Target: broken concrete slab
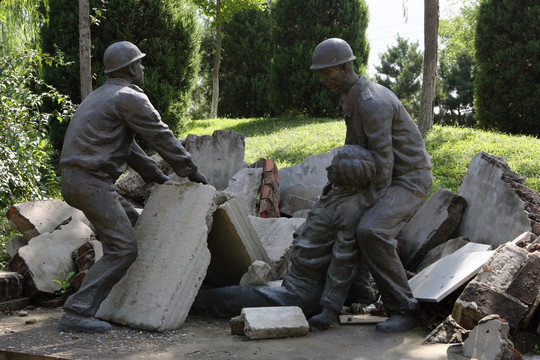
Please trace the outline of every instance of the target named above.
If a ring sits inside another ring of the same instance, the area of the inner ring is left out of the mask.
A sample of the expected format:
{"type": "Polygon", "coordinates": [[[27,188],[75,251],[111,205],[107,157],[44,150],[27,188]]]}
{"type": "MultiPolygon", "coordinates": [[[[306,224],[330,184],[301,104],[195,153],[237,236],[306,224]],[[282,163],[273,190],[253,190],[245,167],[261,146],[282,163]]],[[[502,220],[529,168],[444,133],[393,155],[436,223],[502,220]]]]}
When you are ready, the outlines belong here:
{"type": "MultiPolygon", "coordinates": [[[[218,207],[213,216],[213,223],[212,228],[208,236],[208,247],[212,256],[212,260],[208,269],[205,280],[205,284],[218,286],[235,285],[239,284],[243,274],[247,272],[249,267],[254,261],[260,260],[272,265],[266,251],[261,242],[257,233],[253,227],[244,207],[240,199],[234,196],[229,198],[220,205],[218,207]]],[[[273,271],[273,279],[276,277],[275,272],[273,271]]]]}
{"type": "Polygon", "coordinates": [[[20,204],[16,204],[8,209],[6,216],[11,226],[22,234],[27,241],[43,233],[51,232],[61,224],[65,222],[69,219],[77,219],[89,226],[89,222],[81,211],[70,206],[62,200],[40,200],[20,204]]]}
{"type": "Polygon", "coordinates": [[[284,278],[288,271],[288,262],[292,249],[293,235],[297,228],[306,222],[304,218],[261,218],[249,216],[251,223],[258,234],[261,242],[267,253],[271,264],[274,268],[279,278],[284,278]]]}
{"type": "Polygon", "coordinates": [[[191,134],[187,136],[185,143],[185,148],[192,156],[200,171],[206,176],[209,184],[214,186],[218,190],[224,190],[228,185],[229,181],[241,168],[246,167],[244,159],[245,151],[245,139],[244,135],[232,130],[215,130],[212,136],[207,135],[199,136],[191,134]]]}
{"type": "MultiPolygon", "coordinates": [[[[298,184],[293,186],[289,186],[280,193],[282,199],[288,195],[291,194],[298,196],[302,198],[310,200],[314,203],[321,194],[321,188],[315,185],[298,184]]],[[[283,200],[281,200],[280,207],[282,204],[283,200]]]]}
{"type": "MultiPolygon", "coordinates": [[[[56,281],[63,281],[68,273],[77,271],[71,255],[73,251],[89,240],[92,233],[91,229],[83,222],[77,219],[73,219],[68,223],[51,232],[45,232],[31,239],[27,245],[20,248],[18,252],[18,256],[24,263],[28,270],[21,273],[22,271],[12,268],[12,270],[20,272],[25,278],[25,282],[32,282],[38,292],[53,293],[62,287],[56,281]],[[29,275],[32,279],[26,279],[29,275]]],[[[16,257],[10,261],[10,267],[15,265],[17,262],[16,257]]]]}
{"type": "Polygon", "coordinates": [[[259,339],[264,339],[305,336],[309,331],[309,325],[301,309],[296,306],[279,306],[277,307],[269,307],[247,308],[242,309],[241,314],[241,319],[244,323],[244,332],[247,338],[252,340],[259,339]]]}
{"type": "Polygon", "coordinates": [[[331,163],[339,148],[337,148],[325,153],[310,156],[305,159],[303,163],[297,164],[290,167],[280,169],[280,191],[283,191],[289,187],[300,184],[317,186],[321,191],[328,181],[326,169],[331,163]]]}
{"type": "Polygon", "coordinates": [[[28,243],[28,239],[27,241],[23,236],[15,236],[6,243],[6,251],[9,255],[11,257],[15,256],[20,248],[28,243]]]}
{"type": "Polygon", "coordinates": [[[421,301],[430,302],[439,302],[473,277],[479,272],[481,268],[491,257],[495,251],[486,251],[492,246],[484,244],[469,243],[454,253],[443,258],[422,271],[409,280],[409,285],[413,293],[414,297],[421,301]]]}
{"type": "Polygon", "coordinates": [[[282,203],[280,208],[280,212],[282,216],[286,216],[291,217],[296,213],[303,210],[308,210],[312,208],[315,202],[314,200],[309,199],[293,194],[289,193],[283,197],[282,203]]]}
{"type": "Polygon", "coordinates": [[[245,206],[248,215],[257,216],[257,201],[262,181],[263,169],[261,168],[243,168],[234,175],[229,181],[228,186],[224,191],[234,194],[240,199],[245,206]]]}
{"type": "Polygon", "coordinates": [[[423,344],[444,343],[463,343],[466,339],[468,337],[469,331],[464,328],[457,323],[450,315],[440,324],[428,335],[424,339],[423,344]]]}
{"type": "Polygon", "coordinates": [[[273,279],[272,273],[273,269],[270,265],[260,260],[256,260],[249,266],[248,271],[244,274],[240,280],[239,285],[245,286],[246,285],[267,285],[269,281],[273,279]]]}
{"type": "Polygon", "coordinates": [[[138,257],[124,277],[112,290],[110,294],[102,304],[96,316],[102,319],[133,327],[161,331],[178,329],[183,323],[204,278],[210,259],[210,253],[206,245],[215,209],[215,187],[189,182],[177,184],[167,184],[156,186],[149,199],[134,229],[139,249],[138,257]]]}
{"type": "Polygon", "coordinates": [[[429,251],[421,262],[416,266],[415,271],[419,272],[421,271],[442,258],[453,253],[470,242],[467,238],[461,237],[451,239],[429,251]]]}
{"type": "Polygon", "coordinates": [[[480,152],[472,160],[459,193],[468,202],[468,207],[463,217],[458,236],[464,236],[475,242],[490,244],[496,247],[512,240],[524,232],[533,231],[533,225],[540,217],[540,210],[536,204],[540,204],[540,194],[522,185],[524,178],[511,170],[503,159],[480,152]]]}
{"type": "Polygon", "coordinates": [[[420,209],[414,215],[403,228],[399,236],[402,240],[403,246],[400,251],[400,258],[406,270],[413,270],[424,258],[428,251],[443,243],[449,239],[459,226],[463,214],[467,206],[467,204],[464,198],[449,191],[442,189],[438,189],[420,209]]]}

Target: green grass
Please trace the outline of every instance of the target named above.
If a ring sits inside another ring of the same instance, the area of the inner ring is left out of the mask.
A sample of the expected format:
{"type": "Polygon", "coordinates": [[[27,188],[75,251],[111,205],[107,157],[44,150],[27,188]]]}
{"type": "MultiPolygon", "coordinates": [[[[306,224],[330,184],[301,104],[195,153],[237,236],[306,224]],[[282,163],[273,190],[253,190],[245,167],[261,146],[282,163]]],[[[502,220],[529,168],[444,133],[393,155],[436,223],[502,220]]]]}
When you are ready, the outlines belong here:
{"type": "MultiPolygon", "coordinates": [[[[279,168],[288,167],[301,162],[308,156],[329,151],[330,149],[343,145],[346,130],[344,121],[339,119],[281,118],[257,118],[255,119],[230,119],[200,120],[188,122],[187,129],[178,136],[184,139],[188,134],[203,135],[211,135],[215,129],[228,129],[238,131],[246,136],[246,162],[251,163],[262,157],[272,159],[279,168]]],[[[512,170],[525,177],[525,185],[540,192],[540,140],[530,136],[517,136],[465,128],[445,126],[435,126],[425,137],[426,147],[432,158],[434,179],[432,193],[438,189],[443,188],[458,193],[470,163],[474,156],[482,151],[492,155],[503,157],[512,170]]]]}

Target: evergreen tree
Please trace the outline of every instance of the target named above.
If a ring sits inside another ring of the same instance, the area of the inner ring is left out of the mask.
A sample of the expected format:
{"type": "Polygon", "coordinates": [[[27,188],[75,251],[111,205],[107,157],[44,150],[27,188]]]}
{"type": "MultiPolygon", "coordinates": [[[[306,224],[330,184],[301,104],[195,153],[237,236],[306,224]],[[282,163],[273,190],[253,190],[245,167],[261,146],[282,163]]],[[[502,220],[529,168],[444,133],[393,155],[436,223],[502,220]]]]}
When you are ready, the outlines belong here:
{"type": "Polygon", "coordinates": [[[270,11],[247,10],[237,14],[230,23],[224,24],[222,45],[223,49],[220,76],[220,100],[219,115],[229,117],[256,117],[268,115],[271,113],[268,101],[268,73],[271,62],[270,32],[271,26],[270,11]]]}
{"type": "Polygon", "coordinates": [[[376,82],[392,90],[401,101],[411,116],[418,122],[420,107],[421,78],[422,72],[423,56],[422,52],[418,49],[419,45],[418,41],[414,43],[410,44],[408,40],[398,35],[397,40],[397,45],[388,48],[386,52],[380,55],[380,59],[381,65],[376,67],[378,74],[375,75],[376,82]]]}
{"type": "Polygon", "coordinates": [[[302,113],[312,116],[339,116],[338,103],[339,93],[332,93],[319,83],[318,73],[310,70],[312,55],[316,46],[325,39],[335,37],[341,38],[349,43],[356,57],[355,68],[359,74],[365,73],[369,52],[369,47],[365,33],[368,23],[368,9],[364,0],[331,1],[323,0],[278,0],[273,2],[271,8],[272,16],[275,22],[272,33],[272,43],[274,47],[274,54],[269,76],[270,82],[269,96],[272,109],[278,114],[291,113],[302,113]]]}
{"type": "MultiPolygon", "coordinates": [[[[200,28],[197,19],[195,9],[188,0],[118,0],[105,2],[101,0],[90,0],[90,8],[104,9],[104,17],[100,18],[99,24],[92,24],[92,71],[96,80],[94,88],[102,84],[107,77],[103,72],[102,56],[108,46],[117,41],[127,40],[137,45],[147,56],[143,61],[145,68],[145,81],[144,90],[162,117],[163,121],[174,131],[182,127],[186,119],[186,114],[199,65],[200,28]]],[[[65,59],[74,63],[70,66],[51,68],[45,72],[47,82],[58,88],[60,92],[68,94],[76,103],[80,101],[79,85],[78,34],[78,14],[77,2],[69,0],[50,0],[48,22],[42,32],[43,48],[50,53],[59,51],[65,54],[65,59]]],[[[57,125],[51,129],[51,139],[57,149],[61,148],[66,124],[57,125]]]]}
{"type": "Polygon", "coordinates": [[[475,106],[478,123],[485,128],[492,128],[511,133],[522,133],[536,135],[540,134],[540,123],[538,119],[538,108],[540,108],[540,44],[539,34],[540,22],[540,3],[536,0],[486,0],[480,6],[475,43],[478,70],[475,80],[475,106]]]}

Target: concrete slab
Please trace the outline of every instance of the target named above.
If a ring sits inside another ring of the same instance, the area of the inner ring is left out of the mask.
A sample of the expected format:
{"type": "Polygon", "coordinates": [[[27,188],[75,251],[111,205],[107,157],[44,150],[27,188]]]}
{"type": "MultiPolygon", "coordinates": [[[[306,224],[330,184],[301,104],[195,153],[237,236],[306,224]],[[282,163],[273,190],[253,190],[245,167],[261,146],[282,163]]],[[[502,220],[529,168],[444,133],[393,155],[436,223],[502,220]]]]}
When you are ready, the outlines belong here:
{"type": "MultiPolygon", "coordinates": [[[[262,244],[257,233],[251,223],[241,200],[236,197],[231,197],[217,208],[213,216],[213,222],[212,229],[208,236],[208,247],[212,255],[212,259],[205,280],[205,284],[220,286],[233,285],[237,285],[244,273],[248,271],[249,266],[256,260],[260,260],[270,264],[270,261],[265,249],[262,244]]],[[[275,278],[274,271],[272,277],[275,278]]]]}
{"type": "Polygon", "coordinates": [[[263,168],[243,168],[234,175],[229,181],[228,186],[224,191],[234,194],[240,199],[245,206],[248,215],[257,216],[257,199],[262,183],[263,168]]]}
{"type": "Polygon", "coordinates": [[[258,234],[261,242],[267,253],[270,261],[277,273],[278,277],[282,278],[287,274],[288,268],[288,260],[292,249],[293,235],[297,228],[306,222],[304,218],[261,218],[249,216],[251,223],[258,234]]]}
{"type": "Polygon", "coordinates": [[[212,215],[215,209],[215,188],[209,185],[203,185],[191,182],[178,184],[166,184],[157,186],[152,193],[135,227],[135,232],[139,249],[138,257],[124,277],[113,289],[101,306],[96,316],[103,319],[132,327],[161,331],[177,329],[183,324],[193,301],[201,285],[210,261],[210,254],[206,244],[208,233],[212,223],[212,215]]]}
{"type": "Polygon", "coordinates": [[[409,280],[409,284],[413,293],[414,297],[421,301],[430,302],[439,302],[473,277],[479,272],[483,264],[493,255],[494,251],[487,251],[491,246],[482,244],[469,243],[454,253],[443,258],[425,269],[409,280]]]}
{"type": "Polygon", "coordinates": [[[306,336],[309,332],[309,325],[301,309],[296,306],[280,306],[278,307],[268,307],[246,308],[242,309],[241,314],[241,319],[244,323],[244,332],[247,338],[251,340],[306,336]]]}
{"type": "Polygon", "coordinates": [[[447,190],[442,189],[438,189],[420,209],[415,214],[403,228],[400,234],[403,241],[403,246],[400,252],[400,258],[404,266],[408,270],[413,270],[422,260],[428,251],[445,242],[458,228],[464,211],[467,205],[465,200],[461,197],[447,190]]]}
{"type": "Polygon", "coordinates": [[[470,242],[467,238],[459,237],[457,238],[451,239],[429,251],[421,262],[416,266],[415,271],[419,272],[426,268],[437,261],[444,257],[453,253],[470,242]]]}
{"type": "Polygon", "coordinates": [[[471,241],[494,245],[494,248],[512,240],[524,232],[532,230],[531,222],[525,209],[525,204],[512,187],[512,179],[519,176],[511,171],[503,160],[481,152],[472,159],[459,193],[468,202],[468,207],[463,217],[458,236],[468,237],[471,241]]]}
{"type": "Polygon", "coordinates": [[[205,136],[188,135],[186,139],[185,146],[186,150],[191,154],[200,171],[205,175],[208,180],[209,184],[214,186],[218,190],[224,190],[228,185],[230,179],[242,168],[246,166],[244,159],[245,151],[245,144],[244,135],[232,130],[215,130],[212,136],[204,135],[205,136]]]}

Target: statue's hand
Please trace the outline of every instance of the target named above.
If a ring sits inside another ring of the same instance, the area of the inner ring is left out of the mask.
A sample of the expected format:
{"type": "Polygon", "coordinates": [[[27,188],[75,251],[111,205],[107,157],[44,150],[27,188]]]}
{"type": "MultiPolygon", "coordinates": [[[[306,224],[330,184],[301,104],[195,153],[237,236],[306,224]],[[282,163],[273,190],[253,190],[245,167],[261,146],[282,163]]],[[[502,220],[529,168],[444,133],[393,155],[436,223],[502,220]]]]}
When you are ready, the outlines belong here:
{"type": "Polygon", "coordinates": [[[195,171],[195,172],[188,176],[188,178],[191,182],[192,181],[203,184],[208,184],[208,181],[204,175],[198,170],[195,171]]]}

